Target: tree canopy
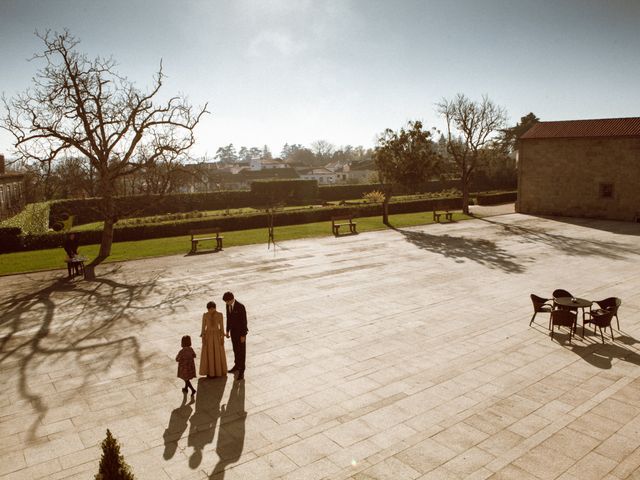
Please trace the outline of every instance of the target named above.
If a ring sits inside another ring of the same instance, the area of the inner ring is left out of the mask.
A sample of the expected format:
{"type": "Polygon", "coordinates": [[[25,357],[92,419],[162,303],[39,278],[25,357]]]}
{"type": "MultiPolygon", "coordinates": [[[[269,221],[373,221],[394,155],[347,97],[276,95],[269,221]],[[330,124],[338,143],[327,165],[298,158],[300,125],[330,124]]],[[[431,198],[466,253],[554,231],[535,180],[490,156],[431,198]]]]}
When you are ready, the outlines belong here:
{"type": "Polygon", "coordinates": [[[414,187],[425,181],[431,176],[438,174],[441,160],[431,139],[431,132],[423,129],[423,124],[419,121],[409,121],[406,127],[402,127],[397,132],[387,128],[379,137],[374,153],[374,161],[379,174],[380,182],[384,185],[385,199],[383,206],[383,221],[388,224],[388,203],[392,193],[392,185],[397,184],[408,187],[414,187]]]}
{"type": "Polygon", "coordinates": [[[514,127],[506,128],[501,130],[501,138],[500,140],[508,150],[512,152],[517,149],[517,143],[519,138],[534,125],[541,120],[533,113],[531,112],[521,118],[519,122],[514,127]]]}

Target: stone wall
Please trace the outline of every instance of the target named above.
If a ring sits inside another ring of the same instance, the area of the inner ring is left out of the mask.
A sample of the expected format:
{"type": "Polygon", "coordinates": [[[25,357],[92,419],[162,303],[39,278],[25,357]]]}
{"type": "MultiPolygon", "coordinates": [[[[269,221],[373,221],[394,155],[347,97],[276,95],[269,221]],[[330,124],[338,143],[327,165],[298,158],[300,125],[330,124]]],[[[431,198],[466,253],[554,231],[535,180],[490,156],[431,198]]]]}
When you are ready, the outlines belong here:
{"type": "Polygon", "coordinates": [[[640,138],[601,138],[581,139],[530,139],[521,141],[518,157],[518,201],[515,209],[521,213],[545,215],[583,217],[637,221],[640,214],[640,138]],[[604,196],[608,184],[614,186],[610,197],[604,196]]]}

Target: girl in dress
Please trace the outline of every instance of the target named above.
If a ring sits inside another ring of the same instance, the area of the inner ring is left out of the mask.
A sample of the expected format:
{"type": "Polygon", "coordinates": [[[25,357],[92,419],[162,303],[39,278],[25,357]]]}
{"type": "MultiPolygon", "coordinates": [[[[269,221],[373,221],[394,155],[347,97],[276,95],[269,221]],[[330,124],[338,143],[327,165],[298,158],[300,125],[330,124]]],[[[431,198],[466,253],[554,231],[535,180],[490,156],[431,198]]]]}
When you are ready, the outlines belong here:
{"type": "Polygon", "coordinates": [[[223,317],[222,313],[217,311],[215,302],[212,301],[207,303],[207,312],[203,314],[201,335],[202,339],[202,353],[200,361],[199,374],[211,377],[227,376],[227,366],[226,355],[224,347],[224,338],[223,317]]]}
{"type": "Polygon", "coordinates": [[[195,359],[196,355],[191,345],[191,339],[189,335],[182,336],[181,344],[182,348],[176,357],[176,361],[178,362],[178,369],[177,376],[185,381],[185,387],[181,389],[186,394],[189,388],[192,392],[192,396],[195,395],[196,391],[189,380],[196,377],[195,364],[195,359]]]}

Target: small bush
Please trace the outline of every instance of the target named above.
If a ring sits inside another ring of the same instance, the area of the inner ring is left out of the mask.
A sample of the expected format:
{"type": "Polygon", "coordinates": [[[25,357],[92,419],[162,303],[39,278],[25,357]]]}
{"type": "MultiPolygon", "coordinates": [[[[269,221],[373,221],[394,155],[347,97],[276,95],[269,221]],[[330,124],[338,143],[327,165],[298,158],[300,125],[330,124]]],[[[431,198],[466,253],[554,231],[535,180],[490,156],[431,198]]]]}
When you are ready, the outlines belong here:
{"type": "Polygon", "coordinates": [[[363,197],[367,202],[372,203],[381,203],[383,202],[385,197],[384,193],[378,190],[374,190],[364,194],[363,197]]]}
{"type": "Polygon", "coordinates": [[[103,454],[100,461],[98,475],[97,473],[94,480],[134,480],[134,476],[129,466],[125,461],[120,452],[120,446],[118,442],[112,435],[109,429],[107,429],[106,436],[101,445],[103,454]]]}

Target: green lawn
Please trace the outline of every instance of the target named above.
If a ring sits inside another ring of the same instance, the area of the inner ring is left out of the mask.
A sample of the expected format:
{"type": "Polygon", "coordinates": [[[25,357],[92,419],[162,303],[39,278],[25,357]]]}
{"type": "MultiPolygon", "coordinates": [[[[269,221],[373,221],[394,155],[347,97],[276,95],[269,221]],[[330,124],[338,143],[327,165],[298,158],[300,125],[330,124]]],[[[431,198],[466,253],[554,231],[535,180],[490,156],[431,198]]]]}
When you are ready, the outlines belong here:
{"type": "MultiPolygon", "coordinates": [[[[113,243],[112,254],[105,262],[115,262],[150,257],[154,257],[187,253],[190,248],[190,235],[162,238],[138,241],[113,243]]],[[[29,272],[33,271],[65,268],[64,263],[65,254],[62,248],[3,254],[0,255],[0,275],[29,272]]],[[[327,221],[307,224],[278,227],[275,228],[275,242],[293,239],[327,236],[331,236],[331,223],[327,221]]],[[[227,232],[223,232],[225,248],[229,247],[267,242],[267,228],[227,232]]],[[[396,227],[405,227],[432,223],[432,212],[390,215],[390,223],[396,227]]],[[[359,232],[379,230],[387,228],[383,223],[380,216],[357,218],[359,232]]],[[[99,245],[80,246],[80,254],[91,259],[97,255],[99,245]]],[[[459,212],[454,212],[454,220],[465,220],[471,218],[459,212]]]]}

